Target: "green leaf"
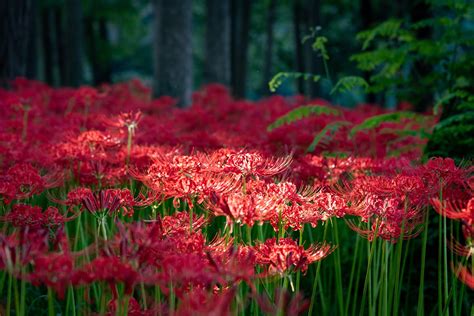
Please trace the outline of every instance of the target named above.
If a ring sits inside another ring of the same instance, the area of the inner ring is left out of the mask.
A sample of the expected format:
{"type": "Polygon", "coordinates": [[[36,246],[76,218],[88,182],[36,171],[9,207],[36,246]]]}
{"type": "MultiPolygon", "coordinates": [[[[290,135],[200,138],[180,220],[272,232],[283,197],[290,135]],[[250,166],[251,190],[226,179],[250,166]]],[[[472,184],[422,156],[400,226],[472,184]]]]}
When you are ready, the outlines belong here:
{"type": "Polygon", "coordinates": [[[299,107],[287,113],[268,126],[267,130],[270,131],[281,126],[303,119],[303,118],[315,115],[317,116],[322,115],[330,115],[339,116],[341,113],[341,111],[334,108],[322,105],[313,104],[299,107]]]}
{"type": "Polygon", "coordinates": [[[418,114],[413,112],[394,112],[373,116],[365,120],[360,124],[353,127],[349,133],[349,136],[352,137],[358,132],[365,130],[375,129],[383,123],[388,122],[400,122],[405,119],[411,119],[420,120],[420,121],[424,119],[423,115],[418,114]]]}
{"type": "Polygon", "coordinates": [[[328,39],[327,38],[323,36],[318,36],[320,37],[316,37],[315,40],[312,45],[312,49],[316,52],[319,52],[324,60],[329,60],[329,55],[326,48],[326,45],[325,45],[328,41],[328,39]]]}
{"type": "Polygon", "coordinates": [[[454,98],[465,98],[469,96],[469,93],[465,91],[461,90],[457,90],[446,94],[438,100],[437,101],[433,109],[433,113],[434,115],[438,115],[441,107],[442,105],[447,103],[450,100],[454,98]]]}
{"type": "Polygon", "coordinates": [[[331,91],[330,94],[332,94],[337,91],[341,92],[345,92],[353,90],[354,88],[361,87],[365,90],[369,88],[369,85],[364,78],[357,76],[347,76],[345,77],[344,77],[339,80],[331,91]]]}
{"type": "MultiPolygon", "coordinates": [[[[399,36],[402,20],[396,19],[391,19],[382,23],[371,29],[361,32],[357,34],[357,40],[363,41],[362,50],[366,50],[370,45],[375,38],[378,37],[395,38],[399,36]]],[[[404,36],[408,36],[405,33],[404,36]]]]}
{"type": "Polygon", "coordinates": [[[282,85],[282,83],[288,79],[292,78],[295,79],[302,78],[305,80],[311,80],[315,82],[319,81],[321,77],[318,75],[314,75],[309,73],[295,72],[279,72],[272,78],[268,84],[271,92],[275,92],[278,87],[282,85]]]}
{"type": "Polygon", "coordinates": [[[351,125],[352,123],[348,121],[334,121],[334,122],[327,124],[319,133],[315,135],[312,142],[307,149],[306,152],[313,152],[317,146],[329,130],[333,135],[340,127],[351,125]]]}

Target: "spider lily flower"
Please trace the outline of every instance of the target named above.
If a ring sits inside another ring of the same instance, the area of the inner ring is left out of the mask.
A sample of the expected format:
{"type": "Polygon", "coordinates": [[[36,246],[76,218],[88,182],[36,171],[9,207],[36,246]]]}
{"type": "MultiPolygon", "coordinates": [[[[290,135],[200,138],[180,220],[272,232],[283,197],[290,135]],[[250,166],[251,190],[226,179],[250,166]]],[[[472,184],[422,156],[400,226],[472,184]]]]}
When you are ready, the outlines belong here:
{"type": "Polygon", "coordinates": [[[468,268],[460,264],[456,267],[455,268],[452,264],[452,269],[455,273],[458,279],[463,283],[467,285],[470,289],[474,290],[474,278],[473,271],[468,269],[468,268]]]}
{"type": "Polygon", "coordinates": [[[61,214],[60,214],[58,209],[54,207],[49,207],[43,212],[41,207],[22,204],[17,204],[12,207],[12,210],[5,215],[0,217],[0,221],[11,223],[15,227],[23,229],[29,228],[30,230],[41,229],[45,228],[50,229],[62,226],[65,222],[69,222],[77,217],[77,215],[68,218],[61,214]]]}
{"type": "Polygon", "coordinates": [[[327,244],[312,245],[312,246],[306,249],[302,246],[298,246],[294,240],[290,238],[285,238],[281,239],[277,242],[276,238],[267,239],[263,244],[256,245],[254,248],[256,255],[256,263],[266,266],[267,270],[270,275],[277,274],[283,275],[290,271],[300,270],[304,273],[307,269],[309,264],[321,260],[330,254],[334,249],[333,247],[327,244]]]}
{"type": "Polygon", "coordinates": [[[44,190],[59,186],[62,182],[62,178],[56,173],[51,173],[45,176],[41,176],[37,169],[36,169],[30,164],[16,164],[8,170],[5,175],[0,177],[0,197],[2,197],[7,204],[15,199],[19,200],[28,198],[34,195],[42,193],[44,190]]]}
{"type": "Polygon", "coordinates": [[[68,253],[60,253],[56,254],[52,253],[46,253],[39,256],[33,260],[33,264],[34,268],[33,272],[26,277],[33,285],[37,286],[43,284],[55,290],[59,299],[63,299],[66,290],[70,285],[74,285],[75,279],[74,259],[72,255],[68,253]]]}
{"type": "Polygon", "coordinates": [[[461,205],[465,204],[459,201],[441,201],[435,197],[431,202],[434,209],[441,215],[454,220],[460,220],[462,223],[462,230],[465,238],[470,241],[474,241],[474,198],[472,198],[466,203],[466,207],[461,205]]]}
{"type": "Polygon", "coordinates": [[[244,176],[251,175],[267,177],[268,176],[272,176],[281,173],[288,168],[292,161],[292,155],[279,158],[268,158],[259,153],[247,153],[242,152],[229,155],[224,170],[228,172],[235,172],[244,176]]]}

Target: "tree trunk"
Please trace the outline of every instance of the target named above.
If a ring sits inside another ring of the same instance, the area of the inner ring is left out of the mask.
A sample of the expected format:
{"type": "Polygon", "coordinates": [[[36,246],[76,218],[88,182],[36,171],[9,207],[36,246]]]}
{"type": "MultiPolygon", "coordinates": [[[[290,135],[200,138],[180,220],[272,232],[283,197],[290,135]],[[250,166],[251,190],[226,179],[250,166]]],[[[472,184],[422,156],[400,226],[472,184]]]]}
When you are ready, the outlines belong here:
{"type": "Polygon", "coordinates": [[[269,94],[269,90],[268,83],[271,79],[273,75],[272,71],[273,71],[272,67],[273,63],[273,50],[274,30],[275,14],[276,4],[276,0],[270,0],[270,1],[267,13],[266,30],[266,42],[265,51],[264,68],[262,86],[262,90],[263,94],[269,94]]]}
{"type": "MultiPolygon", "coordinates": [[[[300,0],[295,0],[293,3],[293,20],[294,36],[295,54],[295,58],[296,68],[298,72],[304,73],[305,71],[304,59],[302,39],[301,24],[303,17],[302,12],[302,8],[300,0]]],[[[297,90],[299,94],[305,94],[305,86],[304,79],[300,77],[297,80],[297,90]]]]}
{"type": "Polygon", "coordinates": [[[237,98],[241,98],[245,97],[246,87],[247,64],[249,32],[250,26],[250,14],[251,0],[232,0],[231,7],[231,14],[232,18],[231,25],[231,54],[232,56],[231,83],[233,95],[237,98]]]}
{"type": "Polygon", "coordinates": [[[160,40],[159,42],[155,43],[155,57],[158,64],[155,70],[153,96],[159,96],[168,95],[178,99],[178,106],[183,107],[187,106],[191,104],[193,59],[192,52],[192,0],[155,0],[159,3],[156,7],[156,30],[160,40]]]}
{"type": "MultiPolygon", "coordinates": [[[[315,28],[322,25],[321,14],[321,0],[310,0],[308,5],[309,19],[309,27],[315,28]]],[[[310,54],[309,63],[308,63],[311,73],[323,77],[322,66],[322,57],[318,56],[313,50],[310,54]]],[[[320,83],[315,83],[310,81],[310,87],[309,91],[312,98],[321,97],[322,92],[320,83]]],[[[311,50],[313,49],[310,47],[308,48],[311,50]]],[[[306,47],[311,46],[310,44],[306,47]]]]}
{"type": "Polygon", "coordinates": [[[70,86],[77,87],[83,83],[83,17],[81,0],[68,0],[66,3],[66,34],[65,41],[66,39],[65,51],[67,59],[67,67],[65,84],[70,86]]]}
{"type": "Polygon", "coordinates": [[[64,85],[66,82],[68,75],[68,56],[66,56],[66,39],[64,32],[64,12],[61,7],[58,7],[53,10],[54,15],[55,35],[55,59],[58,71],[57,74],[57,81],[59,86],[64,85]]]}
{"type": "Polygon", "coordinates": [[[52,54],[53,50],[52,26],[50,9],[44,8],[41,13],[42,29],[42,42],[44,61],[44,72],[45,80],[48,84],[52,85],[54,84],[53,63],[53,58],[52,54]]]}
{"type": "Polygon", "coordinates": [[[30,19],[29,23],[27,51],[27,56],[26,77],[30,79],[38,79],[38,40],[39,36],[38,27],[38,13],[39,5],[37,1],[33,1],[30,11],[30,19]]]}
{"type": "Polygon", "coordinates": [[[0,25],[0,86],[9,87],[10,81],[18,76],[25,76],[27,64],[27,53],[29,23],[31,16],[30,12],[31,4],[31,0],[0,0],[0,14],[1,18],[0,25]]]}
{"type": "MultiPolygon", "coordinates": [[[[431,18],[430,5],[423,1],[416,1],[413,5],[410,11],[411,19],[413,24],[414,23],[431,18]]],[[[420,91],[415,97],[412,101],[414,104],[414,110],[417,112],[424,112],[429,107],[433,105],[433,95],[428,94],[424,91],[420,91]]],[[[432,71],[429,63],[422,60],[417,60],[414,64],[411,74],[420,78],[426,78],[432,71]]],[[[425,27],[417,29],[417,36],[418,40],[431,40],[433,31],[431,27],[425,27]]]]}
{"type": "MultiPolygon", "coordinates": [[[[372,5],[372,0],[361,0],[360,5],[361,26],[361,30],[366,30],[374,26],[375,18],[374,9],[372,5]]],[[[372,93],[366,93],[366,101],[371,104],[376,104],[376,95],[372,93]]],[[[363,72],[363,76],[366,81],[370,84],[370,72],[363,72]]]]}
{"type": "Polygon", "coordinates": [[[228,86],[230,82],[230,4],[229,0],[207,0],[206,3],[207,16],[206,25],[206,51],[204,73],[204,81],[207,83],[217,82],[228,86]]]}

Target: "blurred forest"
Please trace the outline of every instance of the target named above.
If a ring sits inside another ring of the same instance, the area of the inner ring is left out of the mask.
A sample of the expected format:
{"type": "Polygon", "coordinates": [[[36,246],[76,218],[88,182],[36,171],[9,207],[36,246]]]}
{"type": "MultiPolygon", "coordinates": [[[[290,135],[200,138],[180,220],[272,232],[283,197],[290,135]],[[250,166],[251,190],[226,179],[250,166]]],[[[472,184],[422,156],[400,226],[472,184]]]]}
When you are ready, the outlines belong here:
{"type": "MultiPolygon", "coordinates": [[[[361,102],[376,103],[392,108],[401,101],[392,89],[367,93],[356,89],[348,94],[330,94],[333,85],[341,76],[356,75],[369,80],[369,72],[362,71],[350,57],[361,51],[362,46],[355,36],[361,31],[374,26],[388,19],[402,19],[410,23],[425,20],[437,14],[425,1],[337,0],[330,1],[312,0],[118,0],[3,0],[0,9],[4,18],[0,29],[0,77],[4,83],[17,76],[41,80],[53,86],[97,85],[138,78],[153,87],[154,96],[167,95],[177,97],[182,105],[189,104],[192,91],[207,83],[216,82],[229,86],[235,97],[254,99],[269,95],[268,83],[277,72],[294,71],[321,75],[322,79],[317,84],[301,79],[285,81],[276,92],[283,95],[303,94],[309,97],[322,97],[334,103],[350,106],[361,102]],[[311,40],[303,40],[315,35],[327,37],[330,76],[322,76],[326,72],[321,58],[314,51],[311,40]]],[[[431,72],[430,67],[418,63],[408,70],[422,75],[431,72]]],[[[427,28],[419,32],[419,38],[431,38],[434,30],[427,28]]],[[[431,95],[426,94],[418,111],[423,111],[431,102],[431,95]]],[[[472,29],[472,25],[467,25],[465,29],[472,29]]]]}

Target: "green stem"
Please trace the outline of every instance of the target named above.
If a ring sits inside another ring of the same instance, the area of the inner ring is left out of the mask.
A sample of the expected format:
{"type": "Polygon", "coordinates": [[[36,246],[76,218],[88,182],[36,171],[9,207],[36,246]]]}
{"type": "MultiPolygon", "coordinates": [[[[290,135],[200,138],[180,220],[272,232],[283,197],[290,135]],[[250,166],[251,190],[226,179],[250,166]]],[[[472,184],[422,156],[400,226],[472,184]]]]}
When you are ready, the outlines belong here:
{"type": "Polygon", "coordinates": [[[422,248],[421,259],[420,284],[419,286],[418,297],[417,316],[421,316],[424,315],[424,279],[425,275],[426,257],[426,253],[428,234],[429,220],[429,216],[428,212],[426,212],[425,219],[425,226],[423,234],[422,248]]]}
{"type": "Polygon", "coordinates": [[[48,304],[48,315],[51,316],[55,316],[54,299],[54,297],[52,289],[49,287],[47,288],[48,304]]]}

